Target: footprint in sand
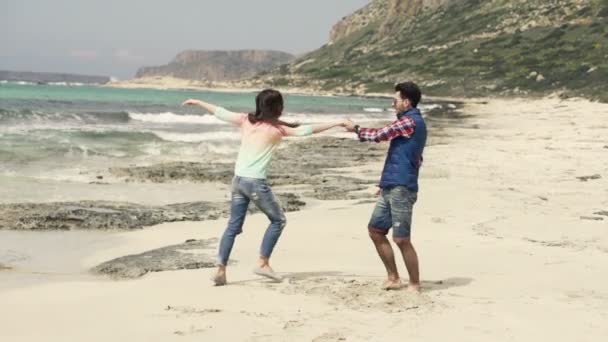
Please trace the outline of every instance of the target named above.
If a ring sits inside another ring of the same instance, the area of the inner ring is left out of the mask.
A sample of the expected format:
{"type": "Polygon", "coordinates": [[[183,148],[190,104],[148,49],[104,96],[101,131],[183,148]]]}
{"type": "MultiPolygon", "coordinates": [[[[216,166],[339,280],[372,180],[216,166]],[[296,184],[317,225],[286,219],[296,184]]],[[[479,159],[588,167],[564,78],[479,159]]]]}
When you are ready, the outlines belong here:
{"type": "Polygon", "coordinates": [[[212,326],[208,326],[204,328],[194,327],[196,326],[191,326],[187,331],[179,330],[172,332],[176,335],[181,336],[185,336],[199,333],[203,333],[207,331],[208,330],[213,328],[212,326]]]}
{"type": "Polygon", "coordinates": [[[164,311],[173,312],[180,316],[200,316],[217,313],[223,312],[219,309],[201,309],[193,307],[185,306],[167,306],[164,311]]]}
{"type": "Polygon", "coordinates": [[[296,320],[291,320],[287,322],[286,322],[283,328],[283,330],[287,330],[297,328],[304,326],[304,322],[303,322],[296,320]]]}
{"type": "Polygon", "coordinates": [[[321,297],[333,305],[340,306],[345,306],[351,309],[361,311],[375,310],[390,313],[405,312],[403,311],[428,309],[432,307],[434,303],[427,295],[415,293],[406,290],[396,291],[387,291],[380,289],[380,283],[376,280],[364,280],[357,278],[320,277],[303,279],[289,278],[286,285],[278,287],[279,291],[285,294],[303,294],[321,297]]]}
{"type": "Polygon", "coordinates": [[[324,334],[314,338],[312,341],[314,342],[318,342],[339,341],[346,341],[345,337],[339,333],[335,332],[327,332],[329,333],[324,333],[324,334]]]}

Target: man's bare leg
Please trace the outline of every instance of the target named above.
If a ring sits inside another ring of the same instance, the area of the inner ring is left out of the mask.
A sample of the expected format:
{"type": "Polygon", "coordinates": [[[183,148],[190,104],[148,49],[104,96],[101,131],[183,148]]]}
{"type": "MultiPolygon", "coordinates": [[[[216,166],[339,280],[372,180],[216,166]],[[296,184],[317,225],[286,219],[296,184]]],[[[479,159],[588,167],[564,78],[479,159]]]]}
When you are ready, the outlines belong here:
{"type": "Polygon", "coordinates": [[[415,291],[420,292],[419,266],[418,257],[415,248],[411,242],[410,238],[395,238],[394,240],[400,250],[404,260],[409,276],[409,288],[415,291]]]}
{"type": "Polygon", "coordinates": [[[382,289],[391,290],[398,289],[402,287],[396,264],[392,247],[390,243],[384,234],[380,232],[370,229],[369,234],[384,265],[386,269],[388,275],[388,279],[384,284],[382,289]]]}

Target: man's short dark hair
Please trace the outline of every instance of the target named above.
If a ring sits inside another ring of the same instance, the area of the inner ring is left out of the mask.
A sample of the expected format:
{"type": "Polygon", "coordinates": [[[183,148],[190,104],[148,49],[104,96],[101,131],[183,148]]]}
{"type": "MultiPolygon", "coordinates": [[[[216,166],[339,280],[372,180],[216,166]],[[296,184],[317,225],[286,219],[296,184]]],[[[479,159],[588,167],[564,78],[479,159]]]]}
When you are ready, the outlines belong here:
{"type": "Polygon", "coordinates": [[[400,83],[395,86],[395,91],[400,92],[402,99],[408,99],[411,103],[412,107],[416,108],[421,99],[422,94],[418,86],[414,83],[410,81],[400,83]]]}

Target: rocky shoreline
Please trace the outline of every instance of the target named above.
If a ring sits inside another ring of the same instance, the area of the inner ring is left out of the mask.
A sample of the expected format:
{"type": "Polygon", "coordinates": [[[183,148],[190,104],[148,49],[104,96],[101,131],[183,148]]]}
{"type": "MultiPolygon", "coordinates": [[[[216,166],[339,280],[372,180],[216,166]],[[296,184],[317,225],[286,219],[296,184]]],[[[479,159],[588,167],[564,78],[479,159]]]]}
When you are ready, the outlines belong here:
{"type": "MultiPolygon", "coordinates": [[[[224,201],[218,202],[204,202],[178,203],[161,206],[149,206],[135,203],[91,200],[93,201],[38,203],[0,204],[0,230],[125,230],[138,229],[166,222],[187,221],[201,221],[229,216],[229,203],[224,201]]],[[[321,200],[360,199],[369,195],[355,193],[369,187],[375,181],[356,178],[340,174],[339,170],[327,170],[331,168],[340,168],[380,160],[385,152],[386,146],[380,145],[362,144],[354,140],[322,137],[315,139],[292,143],[279,150],[270,173],[269,181],[272,186],[302,186],[302,190],[287,192],[275,189],[278,198],[286,212],[298,211],[307,204],[300,198],[305,197],[321,200]]],[[[159,183],[182,182],[196,183],[215,182],[230,184],[233,176],[233,164],[223,163],[212,163],[175,162],[155,165],[108,169],[111,175],[124,182],[147,183],[159,183]]],[[[256,212],[257,208],[252,204],[249,211],[256,212]]]]}
{"type": "MultiPolygon", "coordinates": [[[[301,210],[308,200],[356,200],[360,203],[372,200],[369,191],[378,180],[379,172],[356,172],[357,176],[349,168],[380,162],[384,159],[388,145],[361,143],[354,139],[321,136],[309,139],[288,141],[277,151],[269,173],[269,181],[285,211],[290,212],[301,210]]],[[[188,221],[202,221],[228,217],[230,208],[229,203],[225,199],[220,201],[202,201],[153,206],[126,202],[96,200],[65,202],[0,204],[0,230],[21,230],[25,231],[48,230],[135,230],[167,222],[188,221]]],[[[152,272],[215,267],[214,252],[208,250],[218,242],[211,240],[189,240],[182,244],[164,247],[107,261],[89,270],[94,274],[108,276],[115,279],[131,279],[140,277],[152,272]]],[[[210,160],[206,162],[176,162],[115,168],[110,168],[102,172],[104,181],[153,184],[180,183],[217,183],[229,185],[233,177],[233,163],[210,160]]],[[[441,143],[442,127],[448,122],[453,125],[460,117],[456,108],[441,106],[449,112],[435,112],[429,121],[436,131],[429,144],[441,143]]],[[[251,204],[249,212],[256,212],[257,208],[251,204]]],[[[95,183],[100,175],[94,175],[95,183]]],[[[374,127],[383,124],[375,122],[374,127]]]]}
{"type": "MultiPolygon", "coordinates": [[[[171,204],[163,206],[148,206],[134,203],[99,201],[82,201],[74,202],[36,203],[6,204],[0,205],[0,230],[128,230],[139,229],[167,222],[190,221],[201,221],[215,219],[228,216],[229,210],[229,203],[196,202],[171,204]]],[[[295,194],[278,193],[277,198],[286,212],[298,211],[306,204],[295,194]]],[[[250,212],[258,212],[257,208],[250,206],[250,212]]]]}
{"type": "MultiPolygon", "coordinates": [[[[387,146],[380,144],[363,144],[353,139],[345,139],[326,137],[320,137],[312,139],[291,143],[277,151],[269,173],[269,183],[273,186],[285,186],[306,185],[305,190],[301,193],[305,197],[309,197],[320,200],[357,199],[363,196],[352,193],[365,189],[375,182],[343,175],[337,169],[381,160],[384,156],[387,146]]],[[[219,182],[225,184],[230,184],[233,177],[233,164],[223,163],[174,162],[147,166],[137,166],[122,168],[113,168],[109,170],[111,176],[121,178],[128,182],[139,182],[168,183],[177,181],[198,183],[209,182],[219,182]]]]}
{"type": "MultiPolygon", "coordinates": [[[[383,161],[388,144],[359,143],[356,139],[322,136],[309,139],[289,141],[276,151],[269,173],[269,182],[273,187],[286,212],[299,210],[306,205],[306,199],[321,200],[367,200],[370,193],[363,191],[372,187],[378,181],[379,173],[370,174],[363,178],[358,178],[340,169],[383,161]]],[[[93,199],[89,201],[41,203],[13,203],[0,205],[0,230],[123,230],[138,229],[166,222],[187,221],[200,221],[225,217],[229,214],[229,205],[226,201],[179,203],[161,206],[154,206],[115,201],[98,201],[93,199]]],[[[141,166],[137,165],[109,169],[101,172],[118,182],[141,183],[169,183],[174,182],[197,183],[221,183],[229,186],[233,177],[233,163],[209,161],[202,162],[175,162],[141,166]]],[[[460,121],[462,117],[458,104],[442,103],[426,115],[435,132],[428,144],[438,143],[435,139],[441,139],[444,125],[460,121]]],[[[103,176],[96,175],[92,183],[98,184],[98,178],[103,176]]],[[[257,209],[252,205],[249,209],[254,213],[257,209]]],[[[375,127],[384,123],[374,122],[375,127]]]]}
{"type": "Polygon", "coordinates": [[[114,259],[103,263],[91,269],[92,274],[105,275],[115,279],[128,279],[139,278],[150,272],[157,272],[188,269],[210,268],[216,266],[216,260],[204,252],[212,248],[217,243],[217,239],[197,240],[188,240],[181,244],[169,246],[149,251],[139,254],[126,256],[114,259]]]}

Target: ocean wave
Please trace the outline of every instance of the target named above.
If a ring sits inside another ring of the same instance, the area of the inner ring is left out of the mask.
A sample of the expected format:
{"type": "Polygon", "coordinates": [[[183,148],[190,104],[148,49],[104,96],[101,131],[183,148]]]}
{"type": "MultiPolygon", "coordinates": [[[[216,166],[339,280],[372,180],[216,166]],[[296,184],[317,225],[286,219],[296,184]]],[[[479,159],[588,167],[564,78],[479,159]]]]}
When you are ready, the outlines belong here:
{"type": "Polygon", "coordinates": [[[45,101],[48,103],[55,104],[69,105],[74,104],[74,102],[66,100],[60,100],[50,99],[45,101]]]}
{"type": "MultiPolygon", "coordinates": [[[[83,86],[88,85],[83,83],[77,82],[49,82],[48,85],[55,86],[83,86]]],[[[89,85],[93,85],[95,84],[91,84],[89,85]]]]}
{"type": "Polygon", "coordinates": [[[59,86],[67,86],[71,87],[90,86],[96,86],[101,85],[98,83],[93,83],[71,82],[51,82],[39,81],[35,82],[29,81],[24,81],[4,80],[0,80],[0,84],[26,85],[36,85],[59,86]]]}
{"type": "Polygon", "coordinates": [[[210,153],[217,155],[233,155],[237,153],[240,145],[233,143],[226,144],[210,143],[178,143],[168,144],[158,143],[154,142],[143,146],[140,150],[147,156],[156,157],[177,158],[182,161],[189,160],[199,160],[202,158],[207,159],[210,153]]]}
{"type": "MultiPolygon", "coordinates": [[[[130,112],[129,115],[132,120],[146,123],[165,124],[188,124],[211,125],[225,125],[225,123],[212,115],[203,115],[177,114],[172,112],[158,113],[136,113],[130,112]]],[[[312,114],[286,113],[280,118],[285,121],[305,124],[322,123],[341,120],[348,118],[355,120],[374,120],[378,117],[370,114],[363,113],[353,114],[340,114],[334,113],[312,114]]],[[[385,112],[384,110],[378,109],[379,112],[385,112]]]]}
{"type": "MultiPolygon", "coordinates": [[[[371,113],[394,112],[394,108],[379,108],[372,107],[368,108],[363,108],[363,111],[370,113],[371,113]]],[[[420,103],[419,108],[423,111],[427,110],[440,109],[444,107],[440,104],[421,104],[420,103]]]]}
{"type": "Polygon", "coordinates": [[[16,110],[0,108],[0,124],[8,125],[23,124],[65,123],[80,124],[101,124],[126,123],[130,121],[129,113],[124,111],[112,112],[94,112],[72,113],[61,112],[47,113],[36,111],[29,109],[22,109],[16,110]]]}
{"type": "Polygon", "coordinates": [[[154,143],[162,143],[161,139],[153,133],[147,132],[125,131],[79,130],[60,131],[56,130],[41,130],[37,131],[4,133],[0,142],[0,159],[16,161],[26,161],[47,159],[52,160],[58,157],[85,157],[100,156],[120,158],[144,154],[141,149],[147,144],[154,143]]]}
{"type": "Polygon", "coordinates": [[[59,138],[64,138],[73,141],[91,140],[96,142],[103,145],[104,141],[114,145],[138,143],[161,140],[158,136],[152,132],[132,131],[102,130],[74,130],[66,132],[53,132],[51,134],[59,138]]]}
{"type": "Polygon", "coordinates": [[[187,132],[155,130],[135,130],[127,128],[123,129],[116,129],[112,127],[76,128],[54,129],[43,128],[25,130],[19,129],[9,129],[5,130],[0,133],[0,145],[7,143],[14,144],[32,145],[61,143],[78,143],[89,144],[93,143],[100,146],[105,144],[112,145],[131,145],[155,142],[156,143],[198,143],[208,141],[228,141],[232,142],[241,140],[241,136],[237,130],[229,131],[187,132]]]}
{"type": "MultiPolygon", "coordinates": [[[[211,115],[178,114],[173,112],[153,113],[141,113],[125,111],[54,112],[50,113],[29,109],[12,109],[0,108],[0,126],[25,124],[29,125],[36,124],[42,125],[46,124],[71,126],[86,125],[103,125],[122,124],[131,122],[151,126],[161,125],[166,126],[174,125],[178,126],[185,125],[226,125],[226,123],[211,115]]],[[[374,108],[375,112],[368,108],[368,113],[348,114],[327,113],[319,114],[309,114],[285,113],[282,117],[283,121],[305,124],[323,123],[342,120],[346,118],[356,121],[374,120],[378,119],[378,114],[390,114],[379,108],[374,108]]],[[[69,101],[62,101],[54,100],[53,104],[70,105],[69,101]]]]}
{"type": "Polygon", "coordinates": [[[25,163],[46,160],[57,162],[64,159],[111,158],[132,158],[160,156],[179,156],[202,157],[209,153],[228,155],[238,151],[240,135],[236,131],[197,133],[166,132],[162,131],[105,130],[99,129],[79,130],[58,130],[47,129],[43,130],[3,133],[0,137],[0,162],[10,162],[25,163]]]}
{"type": "Polygon", "coordinates": [[[125,123],[131,120],[129,113],[125,111],[120,111],[116,112],[88,112],[75,114],[80,118],[86,123],[125,123]]]}
{"type": "Polygon", "coordinates": [[[129,117],[133,120],[142,122],[155,123],[166,123],[195,124],[222,124],[222,121],[218,119],[212,115],[182,115],[169,112],[155,114],[153,113],[134,113],[130,112],[129,117]]]}
{"type": "Polygon", "coordinates": [[[240,134],[237,132],[224,131],[220,131],[201,133],[179,133],[173,132],[153,131],[152,133],[162,140],[170,142],[178,142],[195,143],[209,141],[236,141],[240,140],[240,134]]]}
{"type": "Polygon", "coordinates": [[[431,110],[444,108],[443,107],[441,104],[429,104],[427,105],[421,105],[421,109],[424,110],[430,111],[431,110]]]}

